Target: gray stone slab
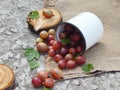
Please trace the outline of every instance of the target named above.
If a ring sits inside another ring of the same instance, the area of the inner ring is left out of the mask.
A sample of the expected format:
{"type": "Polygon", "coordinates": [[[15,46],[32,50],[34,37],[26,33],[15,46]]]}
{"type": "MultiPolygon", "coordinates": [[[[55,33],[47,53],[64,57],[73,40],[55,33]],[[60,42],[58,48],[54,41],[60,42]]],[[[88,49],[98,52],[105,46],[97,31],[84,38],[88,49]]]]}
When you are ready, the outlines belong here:
{"type": "MultiPolygon", "coordinates": [[[[42,0],[0,0],[0,63],[6,64],[10,66],[14,71],[15,73],[15,85],[14,90],[42,90],[42,88],[40,89],[36,89],[32,86],[31,81],[31,77],[37,72],[35,71],[31,71],[27,62],[27,61],[24,56],[24,49],[28,47],[34,47],[34,43],[33,43],[36,37],[36,36],[31,33],[28,29],[27,23],[26,22],[26,18],[28,14],[30,11],[38,9],[42,7],[42,0]]],[[[115,72],[117,73],[112,73],[102,74],[94,77],[84,78],[80,78],[69,80],[68,80],[61,82],[57,82],[53,90],[120,90],[120,72],[115,72]]]]}

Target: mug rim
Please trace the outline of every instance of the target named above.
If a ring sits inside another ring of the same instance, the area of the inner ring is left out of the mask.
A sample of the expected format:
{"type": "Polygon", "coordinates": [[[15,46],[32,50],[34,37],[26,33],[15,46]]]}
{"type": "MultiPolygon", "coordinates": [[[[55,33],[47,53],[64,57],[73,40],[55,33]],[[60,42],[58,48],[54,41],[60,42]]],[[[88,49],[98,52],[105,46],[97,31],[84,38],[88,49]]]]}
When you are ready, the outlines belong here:
{"type": "Polygon", "coordinates": [[[58,30],[58,29],[61,25],[68,24],[74,27],[79,31],[81,36],[83,40],[83,48],[81,53],[79,54],[82,55],[83,55],[86,50],[86,42],[85,38],[80,29],[76,26],[68,22],[63,22],[57,27],[56,32],[56,37],[59,42],[60,40],[58,33],[59,35],[58,30]]]}

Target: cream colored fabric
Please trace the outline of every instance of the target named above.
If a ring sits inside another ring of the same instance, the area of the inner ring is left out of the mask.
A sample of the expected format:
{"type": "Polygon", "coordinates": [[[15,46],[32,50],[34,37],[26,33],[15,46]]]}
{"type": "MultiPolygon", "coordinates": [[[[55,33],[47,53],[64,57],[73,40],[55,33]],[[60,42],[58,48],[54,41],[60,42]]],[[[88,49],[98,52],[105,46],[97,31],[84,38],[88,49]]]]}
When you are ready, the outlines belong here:
{"type": "MultiPolygon", "coordinates": [[[[104,25],[104,30],[105,30],[103,38],[97,44],[92,47],[87,51],[84,54],[88,63],[92,63],[94,65],[94,69],[93,71],[99,70],[102,71],[120,71],[120,0],[64,0],[64,1],[62,0],[62,2],[58,2],[59,5],[62,5],[62,9],[61,6],[57,6],[57,7],[61,12],[63,16],[63,20],[66,21],[80,13],[84,12],[89,11],[95,14],[100,18],[104,25]],[[64,5],[62,4],[61,3],[64,3],[64,5]]],[[[81,77],[86,76],[80,68],[80,67],[73,70],[69,70],[71,71],[65,70],[64,73],[66,79],[68,78],[81,77]]],[[[95,34],[94,32],[93,34],[95,34]]],[[[52,64],[51,66],[53,66],[52,64]]]]}

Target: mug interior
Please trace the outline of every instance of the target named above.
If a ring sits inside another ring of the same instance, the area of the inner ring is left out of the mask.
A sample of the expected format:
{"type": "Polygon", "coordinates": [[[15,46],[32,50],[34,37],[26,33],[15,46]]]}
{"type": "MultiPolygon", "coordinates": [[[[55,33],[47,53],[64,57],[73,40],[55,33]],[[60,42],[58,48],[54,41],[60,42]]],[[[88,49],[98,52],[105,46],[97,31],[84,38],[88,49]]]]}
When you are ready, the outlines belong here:
{"type": "MultiPolygon", "coordinates": [[[[56,37],[58,41],[62,41],[61,40],[59,36],[60,32],[65,31],[65,27],[66,25],[70,25],[71,27],[79,32],[81,39],[81,40],[82,41],[78,42],[82,48],[82,50],[80,54],[81,55],[83,55],[86,49],[86,42],[84,37],[81,31],[82,30],[80,30],[75,26],[69,23],[65,22],[64,22],[60,24],[57,29],[56,33],[56,37]]],[[[71,36],[73,34],[68,34],[71,36]]]]}

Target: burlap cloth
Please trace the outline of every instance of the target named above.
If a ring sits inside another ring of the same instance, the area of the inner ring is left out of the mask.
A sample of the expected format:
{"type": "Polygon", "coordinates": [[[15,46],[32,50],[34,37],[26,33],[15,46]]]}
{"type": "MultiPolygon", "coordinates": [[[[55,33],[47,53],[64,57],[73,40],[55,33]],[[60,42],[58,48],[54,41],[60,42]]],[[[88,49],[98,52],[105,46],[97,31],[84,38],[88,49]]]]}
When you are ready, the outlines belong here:
{"type": "MultiPolygon", "coordinates": [[[[104,27],[104,35],[100,41],[95,45],[85,52],[84,55],[85,56],[88,63],[92,63],[94,66],[94,70],[90,72],[95,72],[91,74],[86,74],[82,71],[80,67],[75,68],[77,69],[69,70],[64,70],[63,72],[65,80],[66,79],[80,77],[89,76],[94,75],[98,73],[112,71],[120,71],[120,0],[60,0],[62,1],[58,2],[56,8],[61,11],[63,17],[63,21],[67,21],[68,20],[80,13],[84,12],[89,11],[95,14],[100,18],[103,23],[104,27]]],[[[57,67],[55,63],[53,62],[47,62],[46,64],[46,68],[48,69],[52,68],[56,68],[57,67]]]]}

